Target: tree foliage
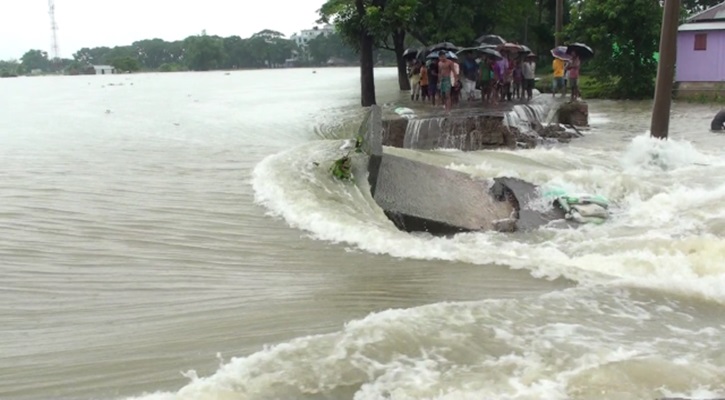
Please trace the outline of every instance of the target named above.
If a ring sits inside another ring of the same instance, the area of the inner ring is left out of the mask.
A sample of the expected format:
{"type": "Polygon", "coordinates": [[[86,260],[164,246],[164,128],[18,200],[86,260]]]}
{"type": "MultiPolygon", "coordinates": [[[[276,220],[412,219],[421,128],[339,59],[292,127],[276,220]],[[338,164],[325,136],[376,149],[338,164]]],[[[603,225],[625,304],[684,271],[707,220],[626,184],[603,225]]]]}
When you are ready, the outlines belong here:
{"type": "Polygon", "coordinates": [[[615,96],[623,98],[644,98],[653,96],[657,64],[653,56],[658,50],[662,13],[662,9],[658,0],[600,0],[596,1],[580,1],[572,10],[572,19],[566,31],[570,41],[579,41],[587,43],[596,50],[594,59],[589,63],[595,78],[600,81],[614,83],[615,96]]]}
{"type": "Polygon", "coordinates": [[[224,58],[223,49],[223,39],[217,36],[210,36],[205,33],[197,36],[191,36],[185,39],[184,44],[185,48],[184,57],[186,64],[190,70],[205,71],[217,69],[221,66],[224,58]]]}
{"type": "Polygon", "coordinates": [[[44,51],[40,50],[30,50],[21,57],[21,64],[24,70],[29,72],[35,70],[39,70],[43,72],[47,72],[50,67],[50,63],[48,57],[48,53],[44,51]]]}
{"type": "MultiPolygon", "coordinates": [[[[202,71],[218,69],[259,68],[282,66],[297,50],[297,46],[280,32],[269,30],[263,30],[246,39],[237,36],[223,37],[203,34],[190,36],[183,40],[170,42],[157,38],[137,41],[128,46],[83,48],[74,54],[74,60],[84,65],[114,64],[117,60],[123,59],[128,63],[132,58],[141,70],[158,71],[176,71],[185,69],[202,71]]],[[[121,70],[133,70],[127,68],[121,70]]]]}
{"type": "Polygon", "coordinates": [[[19,62],[15,60],[1,61],[0,59],[0,77],[7,77],[20,75],[22,72],[22,68],[19,62]]]}
{"type": "Polygon", "coordinates": [[[348,46],[340,35],[336,33],[326,35],[322,34],[311,40],[308,44],[309,55],[313,63],[319,65],[326,63],[329,60],[334,58],[343,60],[347,62],[353,62],[356,58],[356,54],[352,47],[348,46]]]}
{"type": "Polygon", "coordinates": [[[113,59],[110,63],[117,70],[123,72],[135,72],[140,70],[139,61],[135,58],[127,56],[118,57],[113,59]]]}

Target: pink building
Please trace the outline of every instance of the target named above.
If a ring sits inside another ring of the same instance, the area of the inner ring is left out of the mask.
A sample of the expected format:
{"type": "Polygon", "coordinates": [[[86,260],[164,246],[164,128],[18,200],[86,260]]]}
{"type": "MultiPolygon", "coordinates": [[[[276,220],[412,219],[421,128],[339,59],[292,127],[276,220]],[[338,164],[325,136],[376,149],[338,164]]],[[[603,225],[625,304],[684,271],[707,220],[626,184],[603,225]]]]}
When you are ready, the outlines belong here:
{"type": "Polygon", "coordinates": [[[725,93],[725,2],[695,15],[687,19],[686,23],[680,26],[678,32],[676,74],[676,80],[679,94],[696,93],[713,93],[720,92],[725,93]]]}

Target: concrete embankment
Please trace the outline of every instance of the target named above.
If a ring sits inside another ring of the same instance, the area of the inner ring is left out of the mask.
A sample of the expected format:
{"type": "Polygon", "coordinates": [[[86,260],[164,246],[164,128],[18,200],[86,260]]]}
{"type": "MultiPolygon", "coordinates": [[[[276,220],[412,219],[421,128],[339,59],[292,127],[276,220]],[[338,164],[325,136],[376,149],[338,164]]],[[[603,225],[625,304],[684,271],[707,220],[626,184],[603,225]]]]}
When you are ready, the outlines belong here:
{"type": "Polygon", "coordinates": [[[485,106],[479,103],[463,103],[446,115],[439,109],[426,104],[416,103],[414,108],[400,108],[386,110],[383,115],[383,145],[394,147],[424,150],[429,150],[442,148],[469,151],[502,148],[532,148],[547,142],[567,142],[581,135],[578,128],[588,126],[588,110],[585,102],[560,103],[546,96],[538,96],[531,102],[507,102],[494,106],[485,106]]]}

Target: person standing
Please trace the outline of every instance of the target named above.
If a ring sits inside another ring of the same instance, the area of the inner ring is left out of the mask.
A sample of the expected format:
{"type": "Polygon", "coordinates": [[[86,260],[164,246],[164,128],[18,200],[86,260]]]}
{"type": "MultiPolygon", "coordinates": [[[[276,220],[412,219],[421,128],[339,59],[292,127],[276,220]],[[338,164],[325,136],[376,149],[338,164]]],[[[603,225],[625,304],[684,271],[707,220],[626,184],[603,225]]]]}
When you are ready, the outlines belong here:
{"type": "Polygon", "coordinates": [[[460,64],[456,60],[452,58],[451,54],[448,54],[447,57],[452,62],[451,79],[452,86],[451,93],[451,101],[453,105],[457,105],[460,99],[462,90],[462,81],[463,80],[459,79],[460,73],[460,64]]]}
{"type": "Polygon", "coordinates": [[[555,57],[552,64],[553,72],[553,86],[552,97],[555,97],[556,93],[561,90],[562,97],[566,97],[566,86],[564,78],[565,74],[565,61],[559,58],[555,57]]]}
{"type": "Polygon", "coordinates": [[[439,51],[438,68],[438,72],[441,96],[446,112],[450,112],[451,108],[452,83],[453,79],[458,78],[454,72],[453,62],[446,57],[446,51],[439,51]]]}
{"type": "Polygon", "coordinates": [[[535,57],[532,53],[526,59],[522,66],[522,71],[524,91],[526,95],[527,100],[531,100],[533,96],[533,91],[535,84],[535,72],[536,68],[535,57]]]}
{"type": "Polygon", "coordinates": [[[568,66],[569,80],[571,88],[571,101],[575,101],[576,99],[581,97],[580,94],[578,81],[580,76],[580,66],[581,62],[577,54],[574,54],[571,61],[568,66]]]}
{"type": "Polygon", "coordinates": [[[522,88],[523,84],[523,78],[521,62],[519,59],[513,60],[513,97],[519,100],[523,98],[523,92],[522,88]]]}
{"type": "Polygon", "coordinates": [[[491,81],[493,73],[492,66],[490,61],[487,57],[483,57],[480,62],[479,74],[478,78],[481,92],[481,97],[483,102],[486,103],[491,101],[491,81]]]}
{"type": "Polygon", "coordinates": [[[411,100],[419,100],[420,96],[420,76],[421,66],[420,61],[416,60],[413,65],[409,74],[409,80],[411,88],[411,100]]]}
{"type": "Polygon", "coordinates": [[[475,61],[473,53],[468,53],[466,57],[462,66],[463,74],[463,91],[466,95],[469,102],[473,101],[475,98],[475,93],[477,76],[478,68],[475,61]]]}
{"type": "Polygon", "coordinates": [[[424,102],[428,99],[429,95],[428,89],[429,90],[428,84],[429,86],[428,75],[428,70],[425,65],[421,65],[420,76],[420,85],[421,97],[424,102]]]}
{"type": "Polygon", "coordinates": [[[506,99],[507,101],[511,101],[512,97],[513,71],[514,67],[513,62],[509,57],[504,58],[505,62],[503,69],[503,84],[502,99],[506,99]]]}
{"type": "Polygon", "coordinates": [[[495,62],[493,71],[494,73],[494,90],[493,88],[494,103],[497,103],[499,101],[503,101],[503,92],[505,69],[505,62],[506,58],[504,58],[495,62]]]}
{"type": "Polygon", "coordinates": [[[429,95],[433,106],[437,105],[436,104],[436,95],[438,91],[438,79],[439,75],[438,66],[438,61],[431,61],[428,69],[429,91],[429,95]]]}

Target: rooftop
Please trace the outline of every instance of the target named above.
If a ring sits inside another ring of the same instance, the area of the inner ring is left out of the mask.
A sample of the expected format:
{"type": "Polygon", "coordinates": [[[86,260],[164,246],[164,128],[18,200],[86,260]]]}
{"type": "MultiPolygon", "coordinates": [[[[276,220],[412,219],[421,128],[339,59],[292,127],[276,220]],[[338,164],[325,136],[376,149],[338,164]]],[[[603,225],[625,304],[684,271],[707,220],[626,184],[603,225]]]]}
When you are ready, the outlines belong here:
{"type": "Polygon", "coordinates": [[[688,23],[695,23],[717,21],[725,21],[725,1],[719,4],[709,8],[688,18],[686,21],[688,23]]]}
{"type": "Polygon", "coordinates": [[[681,25],[677,30],[681,32],[692,31],[708,31],[725,30],[725,19],[720,21],[704,22],[692,22],[681,25]]]}

